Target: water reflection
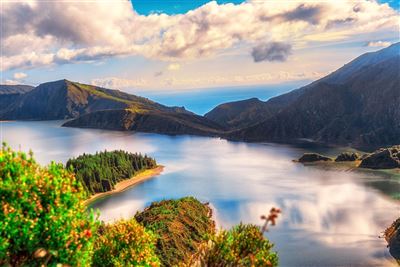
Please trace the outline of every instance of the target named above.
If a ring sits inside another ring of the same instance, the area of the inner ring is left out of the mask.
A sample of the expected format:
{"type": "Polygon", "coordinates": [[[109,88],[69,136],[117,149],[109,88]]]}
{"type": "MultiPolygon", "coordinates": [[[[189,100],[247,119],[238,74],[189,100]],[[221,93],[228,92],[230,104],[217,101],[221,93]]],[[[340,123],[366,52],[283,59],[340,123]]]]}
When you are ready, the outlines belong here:
{"type": "MultiPolygon", "coordinates": [[[[378,238],[379,233],[400,214],[398,202],[390,199],[387,195],[399,192],[400,186],[398,181],[387,176],[378,176],[373,173],[354,172],[307,167],[290,161],[303,153],[306,148],[269,144],[256,144],[234,143],[219,139],[186,136],[174,137],[155,135],[63,128],[59,127],[60,122],[9,122],[3,124],[3,136],[15,149],[20,145],[23,150],[33,149],[40,163],[48,163],[51,159],[64,162],[70,157],[105,149],[122,149],[150,154],[166,167],[162,175],[121,193],[98,201],[93,206],[101,211],[101,220],[110,221],[123,217],[129,217],[153,201],[190,195],[211,203],[215,210],[215,216],[219,226],[227,228],[241,221],[248,223],[260,224],[260,215],[267,213],[272,206],[279,207],[284,211],[276,226],[267,235],[276,245],[282,266],[396,266],[388,253],[384,240],[378,238]]],[[[335,155],[338,152],[325,148],[317,148],[322,152],[335,155]]]]}

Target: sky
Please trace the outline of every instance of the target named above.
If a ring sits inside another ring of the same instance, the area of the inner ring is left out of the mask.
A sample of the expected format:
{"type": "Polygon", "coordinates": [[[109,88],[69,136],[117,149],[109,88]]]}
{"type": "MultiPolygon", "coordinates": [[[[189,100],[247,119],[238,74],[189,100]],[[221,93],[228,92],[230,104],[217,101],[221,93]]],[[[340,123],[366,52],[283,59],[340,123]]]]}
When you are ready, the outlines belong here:
{"type": "Polygon", "coordinates": [[[203,88],[248,86],[275,85],[299,81],[312,81],[324,76],[363,53],[381,49],[399,41],[399,4],[395,1],[358,0],[354,1],[330,0],[321,1],[303,0],[242,0],[229,1],[145,0],[49,1],[30,0],[26,1],[0,0],[1,37],[0,66],[2,84],[25,84],[36,85],[49,81],[64,79],[127,91],[159,91],[170,92],[203,88]]]}

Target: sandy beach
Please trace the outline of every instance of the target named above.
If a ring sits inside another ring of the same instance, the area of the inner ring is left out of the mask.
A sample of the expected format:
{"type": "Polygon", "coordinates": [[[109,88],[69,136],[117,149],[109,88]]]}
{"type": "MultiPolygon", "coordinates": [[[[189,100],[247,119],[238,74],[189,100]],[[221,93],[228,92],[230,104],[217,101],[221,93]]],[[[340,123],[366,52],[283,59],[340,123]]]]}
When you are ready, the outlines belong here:
{"type": "Polygon", "coordinates": [[[90,198],[85,201],[85,205],[89,204],[95,200],[112,194],[121,192],[135,185],[144,181],[152,178],[161,174],[164,168],[164,166],[160,165],[152,169],[142,171],[137,174],[131,178],[120,182],[116,184],[114,189],[111,191],[99,193],[96,194],[91,196],[90,198]]]}

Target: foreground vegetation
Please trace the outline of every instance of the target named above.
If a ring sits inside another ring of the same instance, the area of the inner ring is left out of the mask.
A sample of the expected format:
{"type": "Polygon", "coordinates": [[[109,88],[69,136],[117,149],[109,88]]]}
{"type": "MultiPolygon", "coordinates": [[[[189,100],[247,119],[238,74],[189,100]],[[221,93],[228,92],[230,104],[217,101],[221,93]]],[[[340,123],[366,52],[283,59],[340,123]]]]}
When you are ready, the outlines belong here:
{"type": "Polygon", "coordinates": [[[172,266],[277,266],[278,260],[277,254],[271,251],[273,245],[266,240],[258,227],[253,225],[240,225],[228,231],[215,232],[215,225],[211,218],[211,211],[208,206],[191,197],[175,200],[156,202],[130,220],[123,220],[110,224],[101,223],[95,217],[92,211],[88,212],[84,204],[87,194],[80,181],[75,179],[75,175],[60,164],[51,163],[48,167],[40,167],[32,157],[20,152],[15,152],[3,145],[0,154],[0,194],[1,198],[0,221],[0,265],[23,266],[58,266],[58,264],[66,264],[70,266],[172,266]]]}
{"type": "Polygon", "coordinates": [[[214,234],[215,230],[215,225],[211,217],[211,210],[208,206],[201,203],[193,197],[188,197],[177,200],[166,200],[153,203],[142,212],[136,214],[135,219],[147,228],[154,232],[157,236],[157,251],[163,266],[171,266],[188,261],[192,255],[197,251],[199,245],[207,241],[208,237],[214,234]]]}
{"type": "Polygon", "coordinates": [[[3,145],[0,155],[0,194],[1,198],[0,223],[0,265],[8,263],[14,266],[18,266],[27,264],[32,265],[44,263],[51,265],[58,263],[67,263],[74,266],[80,265],[87,266],[91,264],[94,238],[92,234],[98,228],[93,213],[88,213],[83,203],[86,195],[81,184],[75,178],[73,174],[69,172],[60,164],[51,163],[48,167],[43,168],[38,165],[32,157],[20,152],[14,152],[3,145]]]}
{"type": "Polygon", "coordinates": [[[199,260],[202,266],[278,266],[278,258],[276,253],[270,252],[273,246],[269,241],[265,239],[258,226],[252,225],[239,224],[228,231],[222,230],[218,234],[211,237],[210,243],[201,256],[199,260]]]}
{"type": "Polygon", "coordinates": [[[156,168],[156,161],[152,158],[138,154],[134,154],[119,150],[110,152],[105,151],[92,155],[88,154],[84,154],[76,158],[69,160],[66,165],[67,169],[72,168],[76,175],[76,179],[83,184],[86,191],[90,194],[105,192],[113,190],[116,183],[130,178],[139,172],[148,169],[156,168]]]}
{"type": "Polygon", "coordinates": [[[160,261],[155,252],[155,246],[156,238],[154,234],[132,219],[133,220],[122,220],[112,224],[104,224],[99,227],[98,234],[94,247],[93,264],[95,266],[103,266],[107,267],[118,266],[160,266],[160,261]]]}

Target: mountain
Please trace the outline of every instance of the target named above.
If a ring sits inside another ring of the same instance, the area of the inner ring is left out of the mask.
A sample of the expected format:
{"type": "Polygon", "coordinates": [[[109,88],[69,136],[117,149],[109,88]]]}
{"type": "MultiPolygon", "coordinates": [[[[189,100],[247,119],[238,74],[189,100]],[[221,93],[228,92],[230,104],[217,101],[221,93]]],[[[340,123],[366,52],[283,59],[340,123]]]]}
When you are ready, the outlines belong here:
{"type": "Polygon", "coordinates": [[[91,128],[115,130],[156,133],[172,135],[187,134],[191,135],[214,136],[221,136],[224,132],[224,128],[216,123],[201,116],[182,112],[160,111],[139,111],[132,109],[120,109],[118,110],[105,110],[93,112],[79,117],[73,120],[67,122],[62,126],[69,127],[91,128]]]}
{"type": "Polygon", "coordinates": [[[0,85],[0,95],[13,94],[23,94],[30,91],[35,88],[33,86],[25,85],[0,85]]]}
{"type": "Polygon", "coordinates": [[[218,106],[211,111],[205,114],[205,117],[222,125],[229,128],[240,128],[252,125],[254,123],[273,115],[276,110],[257,98],[252,98],[250,99],[238,101],[222,104],[218,106]]]}
{"type": "MultiPolygon", "coordinates": [[[[5,110],[21,96],[21,95],[26,93],[34,89],[34,87],[26,85],[0,85],[0,113],[1,115],[1,110],[5,110]]],[[[1,119],[2,118],[0,114],[0,121],[1,119]]]]}
{"type": "MultiPolygon", "coordinates": [[[[334,85],[344,84],[350,77],[364,68],[369,66],[376,65],[387,60],[399,56],[400,42],[389,47],[376,52],[368,53],[362,55],[329,75],[310,84],[282,95],[272,98],[265,102],[254,98],[246,100],[225,103],[218,106],[204,116],[227,127],[232,130],[236,130],[257,124],[272,117],[295,102],[298,98],[308,91],[312,91],[317,87],[324,83],[334,85]]],[[[399,68],[396,65],[394,69],[399,68]]]]}
{"type": "Polygon", "coordinates": [[[219,105],[203,116],[218,123],[232,130],[236,130],[254,125],[273,116],[283,109],[291,104],[311,86],[314,84],[311,84],[303,87],[270,99],[265,102],[255,98],[251,98],[246,100],[224,103],[219,105]]]}
{"type": "Polygon", "coordinates": [[[168,107],[145,98],[114,90],[63,80],[45,83],[23,94],[4,94],[4,98],[0,97],[0,119],[7,120],[42,120],[71,119],[62,126],[69,127],[94,128],[116,130],[126,130],[167,134],[185,134],[215,136],[221,135],[225,129],[216,123],[201,116],[196,115],[180,107],[168,107]]]}
{"type": "Polygon", "coordinates": [[[44,83],[24,94],[20,94],[12,99],[8,106],[0,106],[0,119],[7,120],[45,120],[66,119],[75,118],[95,111],[104,110],[132,108],[139,110],[146,110],[167,111],[192,114],[182,108],[164,106],[148,99],[129,94],[116,90],[112,90],[94,86],[82,84],[65,80],[59,80],[59,81],[44,83]]]}
{"type": "MultiPolygon", "coordinates": [[[[299,139],[311,139],[315,141],[334,144],[351,145],[357,147],[382,146],[400,143],[400,42],[389,47],[376,52],[364,54],[331,74],[304,87],[271,99],[264,103],[264,109],[273,111],[264,113],[258,121],[253,121],[251,126],[240,128],[243,124],[239,118],[237,125],[231,126],[232,131],[228,134],[228,138],[236,140],[253,141],[266,141],[289,142],[299,139]]],[[[216,121],[224,116],[228,117],[219,106],[208,114],[207,118],[212,118],[216,121]],[[212,114],[221,109],[223,114],[212,114]]],[[[243,113],[251,113],[255,109],[250,105],[246,109],[236,113],[236,118],[244,117],[243,113]]],[[[237,103],[227,103],[231,110],[236,110],[237,103]]],[[[257,106],[263,105],[258,102],[257,106]]]]}

